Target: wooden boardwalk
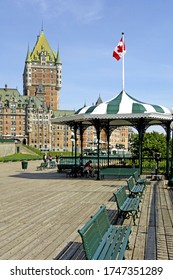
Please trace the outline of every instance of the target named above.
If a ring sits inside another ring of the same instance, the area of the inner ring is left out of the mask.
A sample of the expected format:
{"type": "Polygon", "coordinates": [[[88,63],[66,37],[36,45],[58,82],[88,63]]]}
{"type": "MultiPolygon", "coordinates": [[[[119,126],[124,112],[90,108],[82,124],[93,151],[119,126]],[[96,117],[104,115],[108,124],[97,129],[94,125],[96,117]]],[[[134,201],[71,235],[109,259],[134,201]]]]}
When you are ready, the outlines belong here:
{"type": "Polygon", "coordinates": [[[116,204],[113,198],[113,192],[122,184],[126,184],[124,180],[118,181],[114,179],[104,180],[73,178],[67,178],[62,174],[58,174],[55,169],[42,171],[36,171],[36,167],[41,163],[37,161],[29,162],[27,171],[22,171],[20,162],[9,163],[0,163],[0,236],[0,259],[22,260],[27,259],[33,260],[40,259],[83,259],[84,255],[79,234],[76,230],[83,226],[92,214],[96,212],[101,205],[105,204],[108,210],[109,215],[113,223],[124,224],[131,224],[132,228],[132,233],[130,237],[130,250],[126,250],[126,259],[139,260],[147,259],[156,260],[173,260],[173,189],[167,186],[166,181],[150,182],[147,186],[141,205],[141,211],[137,222],[137,226],[133,226],[131,219],[123,221],[117,218],[117,209],[116,204]]]}

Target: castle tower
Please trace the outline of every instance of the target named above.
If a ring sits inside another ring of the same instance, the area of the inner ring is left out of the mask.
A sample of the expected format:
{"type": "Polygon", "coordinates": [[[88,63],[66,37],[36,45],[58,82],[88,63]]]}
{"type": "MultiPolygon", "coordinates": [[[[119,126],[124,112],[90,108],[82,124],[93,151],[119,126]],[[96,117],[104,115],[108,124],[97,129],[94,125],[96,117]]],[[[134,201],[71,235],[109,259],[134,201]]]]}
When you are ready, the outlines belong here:
{"type": "Polygon", "coordinates": [[[47,106],[52,109],[55,110],[59,109],[59,98],[61,87],[61,78],[62,64],[60,58],[59,49],[58,52],[52,50],[44,34],[42,29],[41,34],[37,37],[37,41],[31,53],[29,47],[28,48],[26,57],[24,70],[23,77],[23,95],[32,96],[37,96],[45,100],[47,106]]]}

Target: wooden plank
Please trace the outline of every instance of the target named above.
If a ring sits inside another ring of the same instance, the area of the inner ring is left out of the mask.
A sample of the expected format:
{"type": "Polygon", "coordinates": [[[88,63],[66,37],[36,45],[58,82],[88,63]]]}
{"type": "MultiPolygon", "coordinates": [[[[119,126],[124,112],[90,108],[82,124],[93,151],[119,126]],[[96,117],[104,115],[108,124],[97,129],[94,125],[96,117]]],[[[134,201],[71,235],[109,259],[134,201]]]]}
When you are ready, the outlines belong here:
{"type": "Polygon", "coordinates": [[[111,199],[113,193],[120,185],[125,184],[125,180],[116,180],[112,179],[101,181],[93,179],[79,178],[66,178],[65,174],[57,174],[56,170],[36,171],[36,166],[39,165],[38,161],[30,161],[26,172],[22,171],[20,162],[6,163],[0,163],[0,175],[1,179],[0,192],[0,213],[1,217],[0,226],[0,259],[52,259],[60,253],[66,245],[70,243],[76,244],[75,248],[75,252],[68,252],[72,258],[78,259],[82,258],[81,241],[77,231],[98,208],[102,204],[106,205],[108,212],[114,223],[126,225],[132,225],[132,232],[130,238],[130,244],[131,250],[125,252],[126,259],[143,259],[147,258],[166,259],[173,259],[173,235],[172,231],[173,219],[173,190],[165,184],[166,181],[151,182],[151,184],[146,186],[145,192],[141,205],[141,210],[136,228],[133,226],[130,219],[124,221],[121,219],[116,220],[117,210],[115,201],[111,199]]]}

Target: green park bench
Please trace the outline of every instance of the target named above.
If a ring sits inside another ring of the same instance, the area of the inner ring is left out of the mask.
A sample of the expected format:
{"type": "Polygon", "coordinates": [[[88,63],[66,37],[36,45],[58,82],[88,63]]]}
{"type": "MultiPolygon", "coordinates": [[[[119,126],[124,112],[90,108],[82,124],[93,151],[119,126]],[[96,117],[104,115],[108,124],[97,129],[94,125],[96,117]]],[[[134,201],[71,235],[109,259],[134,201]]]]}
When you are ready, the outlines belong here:
{"type": "Polygon", "coordinates": [[[50,161],[49,164],[49,168],[52,169],[56,168],[56,164],[55,161],[50,161]]]}
{"type": "Polygon", "coordinates": [[[131,176],[127,179],[127,183],[128,189],[129,191],[131,196],[135,196],[137,195],[141,197],[144,191],[145,187],[145,185],[143,184],[136,184],[134,180],[133,176],[131,176]]]}
{"type": "Polygon", "coordinates": [[[128,177],[133,175],[135,171],[138,171],[138,168],[128,167],[105,167],[107,168],[100,169],[100,178],[103,179],[104,179],[104,176],[117,176],[119,179],[124,177],[128,177]]]}
{"type": "Polygon", "coordinates": [[[57,164],[57,169],[58,173],[62,173],[64,171],[72,169],[72,167],[75,165],[73,163],[69,163],[68,165],[68,163],[66,164],[62,163],[64,164],[59,163],[61,164],[57,164]]]}
{"type": "Polygon", "coordinates": [[[39,165],[41,166],[37,166],[37,172],[39,170],[43,170],[47,168],[48,168],[48,162],[43,162],[39,165]]]}
{"type": "Polygon", "coordinates": [[[84,177],[83,171],[83,167],[81,166],[75,166],[77,167],[73,166],[72,167],[71,169],[68,169],[64,172],[66,173],[66,177],[84,177]]]}
{"type": "Polygon", "coordinates": [[[134,179],[136,184],[142,184],[143,186],[143,183],[146,188],[147,179],[146,181],[146,178],[140,178],[138,171],[135,171],[133,174],[134,179]]]}
{"type": "Polygon", "coordinates": [[[131,232],[131,228],[128,226],[115,226],[111,224],[109,219],[105,205],[102,205],[95,215],[91,217],[89,221],[85,225],[82,229],[78,230],[81,237],[85,254],[87,260],[119,260],[126,259],[124,255],[126,248],[129,249],[129,236],[131,232]]]}
{"type": "Polygon", "coordinates": [[[125,186],[120,186],[117,191],[113,193],[115,197],[117,203],[119,214],[124,216],[124,218],[130,218],[130,216],[132,216],[134,225],[136,225],[135,220],[138,216],[139,209],[140,199],[139,197],[128,197],[128,195],[126,193],[125,186]]]}

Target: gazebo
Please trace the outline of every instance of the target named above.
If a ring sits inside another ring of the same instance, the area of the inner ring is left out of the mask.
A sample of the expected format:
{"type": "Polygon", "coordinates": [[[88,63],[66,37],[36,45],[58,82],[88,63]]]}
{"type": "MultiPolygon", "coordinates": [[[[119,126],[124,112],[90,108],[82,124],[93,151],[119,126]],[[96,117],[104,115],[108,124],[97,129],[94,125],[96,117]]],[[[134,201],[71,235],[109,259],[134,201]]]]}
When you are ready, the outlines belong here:
{"type": "Polygon", "coordinates": [[[169,152],[170,130],[170,125],[172,121],[172,115],[170,110],[163,106],[159,105],[155,105],[147,103],[142,102],[134,98],[128,94],[123,90],[116,96],[110,100],[97,105],[89,106],[85,106],[80,109],[76,111],[74,115],[69,115],[64,117],[51,119],[53,123],[64,124],[68,125],[74,130],[75,146],[75,163],[76,165],[77,148],[77,131],[80,131],[81,151],[82,154],[83,140],[83,133],[86,128],[90,126],[94,126],[96,130],[97,140],[98,145],[97,148],[97,160],[98,168],[97,179],[99,179],[99,169],[100,133],[103,128],[106,131],[108,147],[108,163],[109,161],[109,144],[110,136],[113,130],[121,126],[129,126],[133,127],[138,131],[139,139],[139,166],[140,174],[142,174],[142,142],[144,134],[147,128],[153,125],[159,125],[163,127],[166,133],[166,141],[167,145],[166,154],[166,176],[168,176],[169,168],[169,152]]]}

